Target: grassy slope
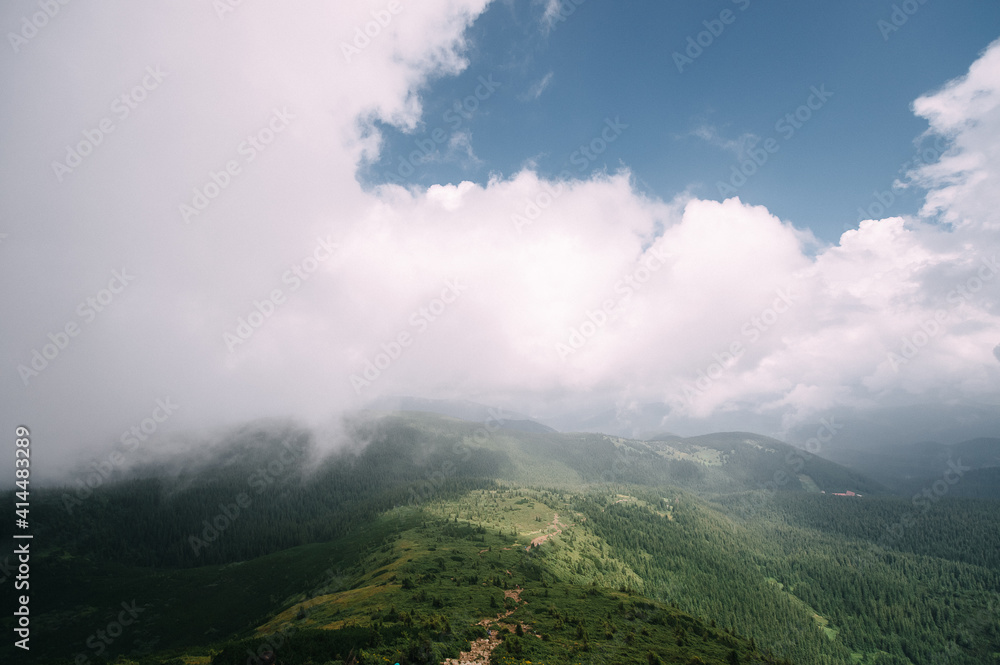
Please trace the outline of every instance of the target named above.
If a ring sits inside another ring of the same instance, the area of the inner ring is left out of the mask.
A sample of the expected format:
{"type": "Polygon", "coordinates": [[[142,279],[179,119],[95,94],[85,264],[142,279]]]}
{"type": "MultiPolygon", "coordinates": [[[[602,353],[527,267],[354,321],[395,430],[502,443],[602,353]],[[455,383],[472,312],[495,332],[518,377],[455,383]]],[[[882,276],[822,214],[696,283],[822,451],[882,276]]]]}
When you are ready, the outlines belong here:
{"type": "Polygon", "coordinates": [[[84,654],[92,662],[100,662],[100,656],[132,651],[144,653],[178,650],[193,644],[214,642],[252,629],[301,589],[315,587],[318,579],[325,584],[343,584],[342,571],[355,564],[358,557],[394,532],[395,525],[381,524],[335,543],[322,543],[300,546],[241,563],[181,569],[147,569],[95,562],[56,551],[32,560],[38,572],[32,579],[35,598],[59,598],[55,610],[35,616],[35,635],[56,636],[60,639],[36,639],[30,656],[40,661],[67,662],[59,658],[84,654]],[[144,608],[136,621],[105,651],[87,647],[87,639],[116,619],[123,601],[144,608]]]}
{"type": "MultiPolygon", "coordinates": [[[[412,460],[397,456],[399,466],[412,465],[408,478],[429,477],[454,456],[456,441],[494,454],[496,477],[513,487],[529,484],[555,487],[554,493],[489,500],[479,491],[456,498],[435,480],[422,508],[400,507],[346,539],[288,549],[242,563],[186,569],[135,569],[109,563],[96,565],[83,556],[67,560],[59,550],[37,561],[47,574],[37,576],[42,592],[60,600],[58,610],[35,615],[38,634],[59,635],[50,652],[95,654],[85,646],[86,637],[111,620],[121,600],[149,606],[142,620],[115,642],[115,649],[165,652],[196,644],[216,644],[234,634],[272,630],[291,615],[296,625],[342,629],[346,643],[364,643],[374,622],[389,626],[385,635],[405,635],[406,650],[423,635],[444,634],[440,616],[449,616],[452,636],[434,648],[454,651],[474,637],[470,621],[490,614],[489,585],[456,584],[442,574],[478,569],[482,578],[502,565],[521,581],[528,604],[518,610],[543,627],[557,620],[530,601],[533,593],[564,591],[565,603],[585,605],[597,596],[577,597],[593,583],[601,597],[626,601],[615,588],[632,588],[744,632],[752,631],[777,648],[782,639],[753,630],[763,612],[806,636],[811,650],[834,634],[830,653],[841,653],[851,624],[872,619],[815,590],[804,594],[822,564],[848,550],[860,557],[872,551],[864,541],[826,536],[826,517],[805,516],[794,526],[785,525],[787,505],[803,488],[789,481],[778,493],[745,490],[789,467],[791,449],[777,442],[739,433],[661,442],[639,442],[598,435],[502,432],[483,441],[474,424],[411,413],[384,420],[390,428],[411,428],[423,434],[412,460]],[[556,511],[567,528],[531,553],[519,550],[551,522],[556,511]],[[712,506],[670,485],[703,491],[737,491],[712,506]],[[393,604],[419,613],[409,626],[385,616],[393,604]],[[442,558],[445,570],[421,581],[416,589],[402,590],[402,574],[414,583],[442,558]],[[605,485],[601,480],[645,483],[638,489],[605,485]],[[600,494],[600,502],[573,494],[590,487],[600,494]],[[741,600],[726,583],[738,579],[744,588],[741,600]],[[462,526],[484,526],[486,534],[454,531],[462,526]],[[674,548],[669,556],[648,554],[664,544],[674,548]],[[798,574],[778,564],[787,560],[798,561],[798,574]],[[611,545],[610,539],[628,535],[626,544],[611,545]],[[796,550],[809,542],[812,559],[796,550]],[[311,595],[330,596],[300,607],[311,595]],[[631,533],[659,539],[644,544],[631,533]],[[486,543],[472,559],[469,546],[486,543]],[[756,503],[739,503],[748,494],[756,503]],[[498,551],[478,555],[485,546],[498,551]]],[[[821,488],[852,479],[844,469],[807,457],[802,471],[821,488]]],[[[585,626],[590,641],[635,659],[646,654],[632,648],[637,640],[649,650],[637,623],[632,643],[596,640],[594,631],[619,635],[598,625],[595,615],[585,626]]],[[[552,632],[558,650],[542,641],[521,646],[523,659],[554,658],[573,649],[571,637],[552,632]]],[[[961,567],[941,572],[966,586],[978,584],[978,573],[961,567]]],[[[929,577],[922,593],[947,594],[949,582],[929,577]]],[[[644,624],[656,644],[678,638],[644,624]]],[[[883,574],[897,594],[906,593],[905,580],[883,574]]],[[[568,622],[565,608],[557,603],[564,627],[568,622]]],[[[207,659],[208,648],[187,654],[207,659]]],[[[658,604],[656,611],[670,614],[673,609],[658,604]]],[[[788,640],[801,638],[787,629],[788,640]]],[[[629,626],[614,624],[627,635],[629,626]]]]}
{"type": "MultiPolygon", "coordinates": [[[[567,504],[552,495],[523,490],[475,492],[458,502],[436,502],[421,509],[403,508],[386,517],[390,520],[420,515],[422,525],[400,531],[393,544],[374,553],[364,561],[354,589],[312,597],[306,593],[259,628],[255,636],[224,648],[215,661],[217,665],[236,665],[247,650],[288,641],[276,650],[293,659],[306,652],[314,630],[358,632],[362,636],[355,652],[369,662],[419,662],[419,645],[430,638],[431,662],[456,655],[484,632],[480,623],[501,613],[510,615],[487,627],[504,632],[521,624],[524,637],[509,635],[494,653],[502,663],[636,663],[661,662],[726,663],[733,650],[743,663],[763,662],[746,642],[665,604],[655,602],[625,588],[579,584],[563,571],[565,561],[543,555],[560,539],[588,537],[567,504]],[[538,548],[526,548],[532,540],[548,533],[552,538],[538,548]],[[370,631],[377,626],[379,638],[373,638],[370,631]],[[559,509],[561,520],[552,520],[559,509]]],[[[602,546],[591,534],[586,548],[602,546]]],[[[625,573],[620,579],[639,580],[625,573]]]]}

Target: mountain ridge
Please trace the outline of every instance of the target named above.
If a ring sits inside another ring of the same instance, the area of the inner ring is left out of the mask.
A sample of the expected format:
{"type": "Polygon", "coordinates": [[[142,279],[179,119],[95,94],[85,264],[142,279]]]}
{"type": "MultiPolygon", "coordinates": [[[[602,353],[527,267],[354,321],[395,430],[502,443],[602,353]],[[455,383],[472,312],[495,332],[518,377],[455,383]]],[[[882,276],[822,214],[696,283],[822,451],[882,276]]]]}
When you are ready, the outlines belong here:
{"type": "MultiPolygon", "coordinates": [[[[57,629],[77,652],[47,651],[53,663],[80,653],[100,663],[85,646],[103,610],[120,604],[122,592],[146,608],[143,623],[110,650],[143,665],[227,665],[247,649],[270,643],[290,665],[346,661],[351,651],[364,662],[439,663],[479,644],[502,662],[563,663],[599,659],[603,662],[727,662],[766,663],[787,659],[805,665],[853,661],[861,665],[904,665],[926,661],[974,625],[967,622],[1000,600],[1000,519],[991,502],[945,496],[924,508],[886,493],[873,481],[780,441],[741,431],[687,438],[663,435],[646,441],[599,434],[507,430],[425,412],[356,415],[345,427],[350,444],[322,453],[316,435],[298,426],[261,422],[238,429],[205,448],[197,463],[141,467],[119,475],[68,505],[73,487],[33,493],[33,512],[44,549],[37,553],[39,596],[60,601],[35,607],[39,625],[57,629]],[[496,614],[512,581],[526,592],[502,610],[544,636],[487,637],[476,625],[496,614]],[[339,592],[313,594],[326,572],[341,577],[339,592]],[[835,497],[828,490],[862,489],[864,499],[835,497]],[[273,644],[287,625],[297,632],[280,647],[273,644]],[[546,609],[546,592],[563,600],[554,613],[546,609]],[[982,527],[974,533],[958,528],[971,520],[982,527]],[[906,616],[922,616],[920,624],[906,624],[906,616]],[[913,594],[914,579],[928,592],[913,594]]],[[[990,648],[1000,653],[1000,620],[974,626],[985,638],[962,642],[955,665],[990,663],[990,648]]]]}

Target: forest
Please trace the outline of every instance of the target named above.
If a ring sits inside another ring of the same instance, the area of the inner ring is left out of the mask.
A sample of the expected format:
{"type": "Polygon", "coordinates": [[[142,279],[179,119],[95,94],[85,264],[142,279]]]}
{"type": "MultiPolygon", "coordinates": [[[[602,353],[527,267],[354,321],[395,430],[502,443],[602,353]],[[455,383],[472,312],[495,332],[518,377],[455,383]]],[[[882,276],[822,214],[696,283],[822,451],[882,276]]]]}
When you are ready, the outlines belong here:
{"type": "Polygon", "coordinates": [[[34,663],[236,664],[265,644],[286,663],[439,663],[471,649],[488,650],[493,663],[771,663],[893,665],[1000,663],[1000,515],[991,499],[944,497],[926,509],[857,474],[768,438],[738,432],[683,440],[638,441],[600,435],[502,430],[483,440],[472,423],[412,412],[359,420],[350,434],[353,444],[324,454],[308,432],[288,423],[260,423],[234,432],[205,458],[142,463],[88,493],[70,485],[34,491],[39,535],[36,624],[54,636],[30,655],[34,663]],[[124,600],[143,607],[142,620],[109,645],[92,639],[124,600]],[[833,495],[854,488],[863,498],[833,495]]]}

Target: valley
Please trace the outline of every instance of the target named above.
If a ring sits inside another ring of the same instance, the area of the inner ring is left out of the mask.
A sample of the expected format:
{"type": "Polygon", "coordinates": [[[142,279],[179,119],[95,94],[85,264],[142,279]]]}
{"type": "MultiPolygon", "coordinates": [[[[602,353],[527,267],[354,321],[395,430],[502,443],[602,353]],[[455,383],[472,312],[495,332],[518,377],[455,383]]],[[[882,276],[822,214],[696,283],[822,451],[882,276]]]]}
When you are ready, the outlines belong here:
{"type": "Polygon", "coordinates": [[[356,444],[325,457],[316,454],[309,434],[288,423],[261,423],[234,433],[197,465],[135,467],[67,509],[65,489],[40,490],[35,498],[43,547],[37,551],[38,631],[58,636],[31,654],[41,664],[242,665],[273,651],[285,665],[356,663],[776,663],[885,665],[1000,663],[1000,518],[990,500],[944,497],[924,510],[863,476],[767,437],[738,432],[659,442],[521,428],[476,437],[476,424],[426,413],[384,413],[357,420],[351,434],[356,444]],[[222,511],[289,446],[302,452],[292,457],[206,547],[192,548],[189,538],[222,511]],[[124,600],[144,608],[140,620],[99,651],[90,638],[124,600]],[[832,496],[850,487],[864,498],[832,496]]]}

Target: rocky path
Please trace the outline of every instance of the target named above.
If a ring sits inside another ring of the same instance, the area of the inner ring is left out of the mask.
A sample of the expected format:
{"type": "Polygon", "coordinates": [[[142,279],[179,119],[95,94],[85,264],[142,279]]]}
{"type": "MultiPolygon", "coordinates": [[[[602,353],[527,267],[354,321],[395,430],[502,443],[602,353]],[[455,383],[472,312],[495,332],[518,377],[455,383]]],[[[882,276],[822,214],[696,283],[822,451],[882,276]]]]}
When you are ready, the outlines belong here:
{"type": "Polygon", "coordinates": [[[544,543],[547,539],[555,535],[562,533],[561,525],[559,523],[559,516],[555,512],[553,522],[545,529],[555,528],[554,532],[544,534],[533,539],[525,549],[529,550],[534,547],[537,547],[544,543]]]}
{"type": "MultiPolygon", "coordinates": [[[[515,632],[517,624],[504,622],[517,608],[519,604],[527,601],[521,601],[520,596],[522,589],[518,587],[512,590],[504,590],[504,597],[513,599],[515,605],[513,609],[497,614],[495,618],[485,618],[477,623],[487,629],[487,637],[480,638],[472,642],[469,650],[461,652],[459,658],[452,658],[444,660],[441,665],[488,665],[492,653],[501,643],[499,636],[499,631],[515,632]]],[[[551,537],[562,533],[562,525],[559,521],[558,513],[554,513],[553,521],[542,530],[548,532],[534,538],[525,549],[529,550],[534,547],[538,547],[551,537]]],[[[520,624],[525,635],[533,633],[532,627],[525,624],[520,624]]],[[[484,549],[479,552],[480,557],[488,549],[484,549]]],[[[512,576],[511,571],[505,570],[507,576],[512,576]]],[[[503,550],[510,550],[508,546],[503,550]]],[[[539,639],[542,637],[536,634],[539,639]]]]}
{"type": "MultiPolygon", "coordinates": [[[[513,590],[504,590],[504,598],[512,598],[515,603],[515,607],[505,612],[500,613],[494,618],[486,618],[477,623],[487,629],[488,637],[480,638],[471,643],[470,650],[461,652],[458,658],[452,658],[444,660],[441,665],[488,665],[493,650],[500,645],[499,630],[515,632],[517,624],[506,623],[502,621],[510,616],[521,602],[520,596],[522,589],[519,587],[513,590]]],[[[531,630],[531,626],[520,624],[526,635],[531,630]]]]}

